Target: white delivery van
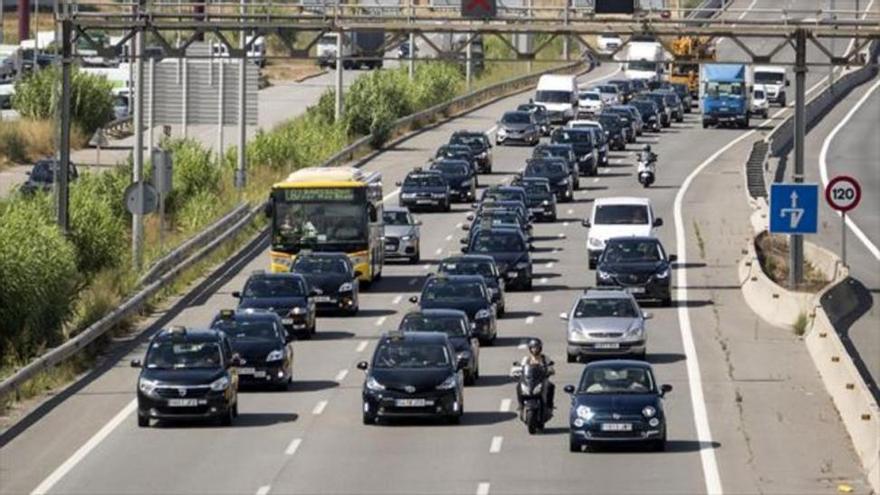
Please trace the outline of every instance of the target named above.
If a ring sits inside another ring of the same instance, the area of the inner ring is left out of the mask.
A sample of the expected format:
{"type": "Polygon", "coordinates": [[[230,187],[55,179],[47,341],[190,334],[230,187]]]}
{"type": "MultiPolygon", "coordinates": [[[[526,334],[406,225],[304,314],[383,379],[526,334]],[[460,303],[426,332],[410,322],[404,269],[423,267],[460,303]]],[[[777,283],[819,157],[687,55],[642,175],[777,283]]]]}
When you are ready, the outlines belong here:
{"type": "Polygon", "coordinates": [[[766,66],[756,65],[753,70],[753,78],[755,84],[763,85],[766,90],[768,102],[777,103],[782,107],[786,106],[786,88],[790,83],[786,76],[786,68],[782,66],[766,66]]]}
{"type": "Polygon", "coordinates": [[[660,81],[663,73],[666,57],[665,51],[659,42],[651,41],[637,41],[629,43],[626,54],[626,61],[623,66],[624,77],[628,79],[639,79],[651,82],[656,82],[660,81]]]}
{"type": "Polygon", "coordinates": [[[565,123],[576,116],[578,102],[578,90],[575,75],[542,75],[539,80],[535,94],[534,103],[544,105],[552,123],[565,123]]]}

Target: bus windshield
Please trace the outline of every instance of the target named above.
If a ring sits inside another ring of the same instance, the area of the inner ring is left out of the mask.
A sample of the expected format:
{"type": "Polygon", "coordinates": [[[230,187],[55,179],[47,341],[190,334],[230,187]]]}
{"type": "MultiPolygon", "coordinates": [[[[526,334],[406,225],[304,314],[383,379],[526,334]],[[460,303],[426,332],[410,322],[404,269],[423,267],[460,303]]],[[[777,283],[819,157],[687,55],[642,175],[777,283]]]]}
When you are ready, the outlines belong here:
{"type": "Polygon", "coordinates": [[[367,242],[367,214],[364,205],[346,203],[322,202],[289,203],[277,202],[275,207],[273,244],[294,247],[310,247],[339,244],[362,244],[367,242]]]}

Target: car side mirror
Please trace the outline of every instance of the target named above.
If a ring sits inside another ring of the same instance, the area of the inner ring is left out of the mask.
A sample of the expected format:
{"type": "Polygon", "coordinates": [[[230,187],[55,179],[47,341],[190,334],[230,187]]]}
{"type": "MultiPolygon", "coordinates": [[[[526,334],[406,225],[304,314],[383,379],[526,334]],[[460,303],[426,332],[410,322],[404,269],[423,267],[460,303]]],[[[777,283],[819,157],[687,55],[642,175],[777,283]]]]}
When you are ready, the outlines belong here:
{"type": "Polygon", "coordinates": [[[659,227],[663,225],[663,219],[661,218],[656,218],[653,223],[654,228],[655,227],[659,227]]]}
{"type": "Polygon", "coordinates": [[[460,244],[465,245],[468,243],[468,239],[466,238],[461,238],[459,241],[460,244]]]}
{"type": "Polygon", "coordinates": [[[456,362],[456,370],[461,370],[467,367],[468,362],[467,359],[462,357],[463,358],[458,358],[456,362]]]}
{"type": "Polygon", "coordinates": [[[662,385],[661,386],[661,396],[663,396],[668,393],[669,393],[673,390],[673,386],[670,384],[664,384],[662,385]]]}
{"type": "Polygon", "coordinates": [[[466,246],[462,246],[460,250],[461,252],[461,253],[465,254],[468,253],[468,247],[466,246]]]}
{"type": "Polygon", "coordinates": [[[142,364],[141,360],[137,359],[132,359],[130,362],[130,366],[133,368],[142,368],[143,365],[142,364]]]}
{"type": "Polygon", "coordinates": [[[529,243],[528,250],[530,252],[534,252],[536,248],[535,247],[534,245],[530,244],[529,243]]]}
{"type": "Polygon", "coordinates": [[[643,312],[642,315],[643,319],[648,320],[653,318],[653,314],[649,312],[643,312]]]}
{"type": "Polygon", "coordinates": [[[565,393],[570,394],[574,394],[575,390],[574,386],[572,385],[565,385],[563,389],[565,393]]]}
{"type": "Polygon", "coordinates": [[[229,366],[235,367],[239,367],[243,365],[241,357],[237,354],[233,354],[233,355],[229,362],[229,366]]]}
{"type": "Polygon", "coordinates": [[[567,321],[568,319],[568,314],[566,313],[560,313],[559,316],[560,319],[564,321],[567,321]]]}
{"type": "Polygon", "coordinates": [[[466,216],[467,219],[469,220],[473,220],[475,217],[474,213],[468,213],[466,216]]]}
{"type": "Polygon", "coordinates": [[[585,220],[587,219],[581,221],[581,223],[583,227],[589,228],[591,227],[591,223],[590,220],[585,220]]]}
{"type": "Polygon", "coordinates": [[[418,303],[418,296],[412,296],[408,299],[410,301],[408,302],[414,303],[412,304],[418,303]]]}
{"type": "Polygon", "coordinates": [[[669,256],[669,262],[676,262],[678,259],[677,255],[673,254],[672,254],[670,255],[669,256]]]}
{"type": "Polygon", "coordinates": [[[790,81],[788,80],[785,81],[785,86],[788,87],[790,86],[790,81]]]}
{"type": "Polygon", "coordinates": [[[358,370],[366,371],[368,368],[368,363],[365,361],[359,361],[356,366],[358,370]]]}
{"type": "Polygon", "coordinates": [[[309,296],[312,297],[318,296],[322,294],[323,293],[320,289],[316,288],[309,290],[309,296]]]}
{"type": "Polygon", "coordinates": [[[233,298],[239,299],[242,297],[240,291],[233,291],[231,295],[232,295],[233,298]]]}
{"type": "Polygon", "coordinates": [[[401,181],[397,181],[396,180],[395,185],[398,187],[402,186],[402,182],[401,181]]]}
{"type": "Polygon", "coordinates": [[[424,223],[420,220],[417,220],[412,224],[416,226],[420,226],[424,223]]]}

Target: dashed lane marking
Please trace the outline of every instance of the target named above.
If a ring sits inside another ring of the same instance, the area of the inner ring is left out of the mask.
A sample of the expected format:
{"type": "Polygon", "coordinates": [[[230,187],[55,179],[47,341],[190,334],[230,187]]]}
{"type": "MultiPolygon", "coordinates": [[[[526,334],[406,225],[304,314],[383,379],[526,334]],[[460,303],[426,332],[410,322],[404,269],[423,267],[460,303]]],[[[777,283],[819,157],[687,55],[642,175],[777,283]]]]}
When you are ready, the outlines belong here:
{"type": "Polygon", "coordinates": [[[593,179],[592,182],[597,183],[595,182],[599,182],[599,177],[597,177],[593,179]]]}
{"type": "Polygon", "coordinates": [[[285,455],[289,456],[294,455],[302,442],[302,438],[295,438],[289,444],[285,451],[285,455]]]}
{"type": "Polygon", "coordinates": [[[529,325],[533,324],[535,319],[535,317],[533,316],[528,316],[525,321],[526,324],[529,325]]]}
{"type": "Polygon", "coordinates": [[[383,316],[378,318],[375,324],[376,326],[380,326],[384,324],[387,318],[386,316],[383,316]]]}
{"type": "Polygon", "coordinates": [[[542,277],[539,281],[540,284],[543,285],[547,284],[548,279],[546,277],[542,277]]]}
{"type": "Polygon", "coordinates": [[[260,487],[259,487],[257,491],[256,490],[256,495],[267,495],[272,487],[269,485],[265,485],[260,487]]]}
{"type": "Polygon", "coordinates": [[[313,409],[312,414],[314,415],[318,415],[322,414],[328,403],[328,401],[324,400],[320,401],[319,401],[313,409]]]}
{"type": "Polygon", "coordinates": [[[359,353],[364,351],[368,345],[368,341],[366,341],[364,340],[359,343],[356,349],[356,352],[360,352],[359,353]]]}
{"type": "Polygon", "coordinates": [[[340,382],[344,380],[349,372],[350,371],[346,369],[342,369],[344,370],[341,370],[336,374],[335,379],[336,382],[340,382]]]}
{"type": "Polygon", "coordinates": [[[400,303],[402,299],[402,295],[399,295],[395,297],[392,302],[395,306],[396,305],[400,303]]]}
{"type": "Polygon", "coordinates": [[[501,403],[499,408],[499,412],[508,412],[510,408],[511,404],[511,399],[507,398],[501,400],[501,403]]]}
{"type": "Polygon", "coordinates": [[[546,269],[547,267],[548,269],[553,267],[554,265],[554,263],[553,262],[549,262],[545,265],[546,269]]]}
{"type": "Polygon", "coordinates": [[[477,487],[476,494],[477,495],[489,495],[490,491],[490,483],[488,482],[480,482],[477,487]]]}
{"type": "Polygon", "coordinates": [[[503,440],[503,436],[494,436],[491,442],[489,451],[494,454],[500,452],[502,446],[503,440]]]}
{"type": "Polygon", "coordinates": [[[435,254],[440,255],[442,253],[443,249],[442,248],[438,248],[435,250],[435,254]]]}
{"type": "Polygon", "coordinates": [[[533,301],[535,304],[539,304],[541,302],[542,298],[542,296],[540,295],[536,295],[533,297],[533,301]]]}

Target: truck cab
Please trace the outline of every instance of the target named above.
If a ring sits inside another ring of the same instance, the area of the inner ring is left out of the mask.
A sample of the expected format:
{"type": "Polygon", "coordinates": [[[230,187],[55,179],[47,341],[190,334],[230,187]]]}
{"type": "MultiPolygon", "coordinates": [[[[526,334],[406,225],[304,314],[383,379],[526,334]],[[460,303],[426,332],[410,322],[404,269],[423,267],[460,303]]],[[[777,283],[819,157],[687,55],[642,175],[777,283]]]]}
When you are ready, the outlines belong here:
{"type": "Polygon", "coordinates": [[[754,80],[755,84],[763,85],[766,91],[767,100],[772,103],[776,103],[785,108],[787,99],[786,92],[786,87],[790,86],[790,82],[787,78],[785,67],[779,66],[754,66],[754,80]]]}
{"type": "Polygon", "coordinates": [[[575,117],[578,103],[578,89],[575,76],[567,75],[542,75],[539,80],[535,96],[534,103],[543,105],[547,110],[551,123],[565,123],[575,117]]]}
{"type": "Polygon", "coordinates": [[[703,113],[702,122],[703,128],[728,124],[743,128],[749,128],[749,116],[751,108],[751,94],[752,86],[748,66],[741,64],[705,64],[701,77],[701,100],[703,113]]]}

